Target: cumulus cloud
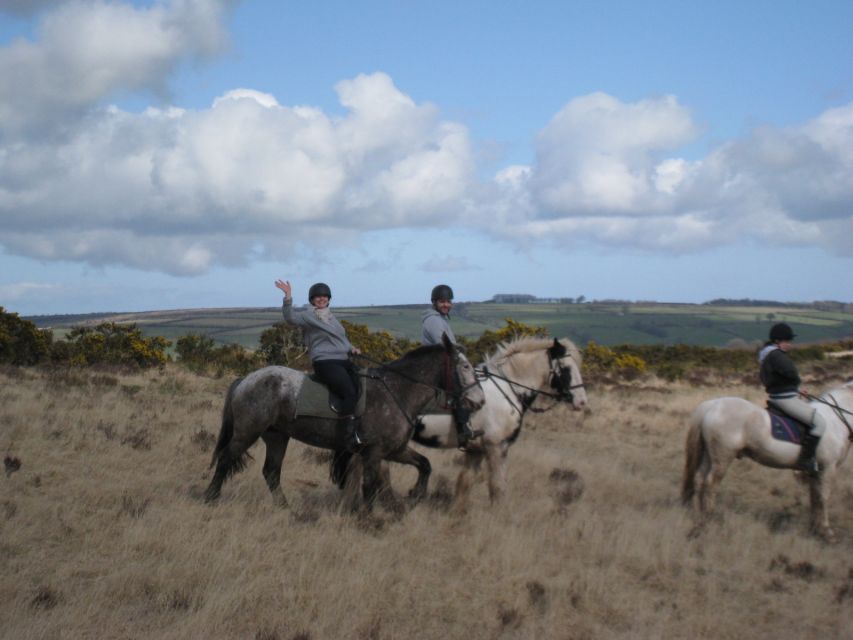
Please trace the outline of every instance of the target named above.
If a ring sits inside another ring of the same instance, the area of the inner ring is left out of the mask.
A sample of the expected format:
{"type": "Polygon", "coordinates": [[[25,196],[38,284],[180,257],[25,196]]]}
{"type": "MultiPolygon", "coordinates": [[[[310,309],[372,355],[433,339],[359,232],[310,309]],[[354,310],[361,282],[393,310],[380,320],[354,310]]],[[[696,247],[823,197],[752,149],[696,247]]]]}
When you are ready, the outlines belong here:
{"type": "Polygon", "coordinates": [[[569,102],[538,135],[536,161],[530,167],[513,167],[496,174],[480,218],[495,220],[494,233],[520,241],[595,242],[607,245],[685,252],[752,238],[758,242],[779,245],[820,246],[844,255],[853,255],[853,243],[844,240],[853,228],[853,105],[831,109],[803,125],[786,128],[759,127],[743,139],[730,141],[698,160],[690,161],[672,154],[699,133],[688,111],[672,96],[627,105],[598,92],[569,102]]]}
{"type": "Polygon", "coordinates": [[[27,16],[35,14],[47,7],[59,4],[62,0],[0,0],[0,13],[5,13],[20,16],[27,16]]]}
{"type": "Polygon", "coordinates": [[[223,20],[228,3],[211,0],[172,0],[144,8],[102,0],[78,0],[62,4],[44,15],[38,26],[36,42],[19,38],[0,50],[0,139],[55,135],[74,125],[95,104],[118,91],[146,90],[163,93],[166,89],[165,79],[180,61],[187,58],[204,58],[222,51],[228,42],[223,20]]]}
{"type": "Polygon", "coordinates": [[[434,256],[422,264],[420,268],[426,272],[441,272],[462,271],[479,270],[479,267],[472,264],[466,256],[458,256],[447,255],[443,256],[434,256]]]}
{"type": "MultiPolygon", "coordinates": [[[[212,0],[174,0],[140,8],[125,2],[71,1],[44,15],[37,41],[15,41],[0,51],[0,244],[7,252],[44,260],[68,260],[100,266],[121,265],[182,275],[201,274],[215,265],[240,265],[259,257],[277,259],[355,243],[364,231],[460,226],[520,243],[584,243],[682,253],[750,238],[762,243],[818,246],[850,256],[853,202],[853,104],[831,109],[808,122],[787,128],[760,127],[742,139],[729,141],[699,159],[682,158],[678,150],[702,134],[688,108],[670,95],[628,103],[601,92],[571,99],[536,135],[534,162],[502,168],[491,180],[480,177],[467,127],[442,118],[438,106],[414,101],[381,71],[342,80],[334,87],[343,111],[335,116],[313,106],[281,104],[276,96],[247,87],[228,90],[205,109],[153,108],[134,114],[107,104],[116,92],[162,90],[175,66],[185,59],[215,54],[225,45],[224,3],[212,0]]],[[[466,261],[443,256],[440,270],[474,268],[466,261]]]]}

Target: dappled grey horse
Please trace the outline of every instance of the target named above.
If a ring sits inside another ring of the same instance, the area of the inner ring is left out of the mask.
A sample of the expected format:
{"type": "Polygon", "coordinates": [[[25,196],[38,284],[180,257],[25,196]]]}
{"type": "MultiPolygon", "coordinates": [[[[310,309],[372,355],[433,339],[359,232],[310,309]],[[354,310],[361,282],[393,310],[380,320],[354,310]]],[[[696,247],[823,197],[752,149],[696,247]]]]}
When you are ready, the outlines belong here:
{"type": "MultiPolygon", "coordinates": [[[[392,363],[368,370],[363,380],[366,387],[366,404],[362,419],[362,429],[367,445],[359,452],[364,468],[363,485],[365,498],[370,504],[380,487],[379,464],[383,459],[415,466],[418,470],[420,490],[415,492],[418,498],[425,493],[430,467],[428,460],[407,446],[414,430],[415,417],[434,397],[437,391],[448,392],[473,411],[483,404],[483,394],[470,363],[462,351],[445,338],[442,344],[416,348],[392,363]]],[[[221,428],[211,463],[216,469],[204,496],[209,502],[219,497],[223,483],[229,476],[245,467],[248,449],[261,437],[266,445],[263,475],[277,504],[286,505],[287,501],[280,485],[281,468],[289,440],[293,438],[312,446],[339,451],[344,449],[344,429],[341,419],[297,415],[297,400],[307,374],[285,367],[270,365],[233,382],[226,395],[221,428]]]]}

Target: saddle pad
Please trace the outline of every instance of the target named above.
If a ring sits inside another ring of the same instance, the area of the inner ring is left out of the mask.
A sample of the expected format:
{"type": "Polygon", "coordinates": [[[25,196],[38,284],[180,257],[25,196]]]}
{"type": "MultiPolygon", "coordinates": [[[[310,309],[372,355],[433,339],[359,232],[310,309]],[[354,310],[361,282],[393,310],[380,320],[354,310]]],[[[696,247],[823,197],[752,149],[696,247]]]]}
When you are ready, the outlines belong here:
{"type": "Polygon", "coordinates": [[[802,440],[802,433],[808,427],[800,422],[789,416],[779,414],[773,411],[768,411],[771,422],[771,434],[773,438],[784,441],[796,444],[800,444],[802,440]]]}
{"type": "MultiPolygon", "coordinates": [[[[296,404],[296,416],[305,416],[336,419],[342,417],[330,407],[331,400],[331,394],[327,386],[312,379],[306,375],[299,393],[296,404]]],[[[366,385],[363,381],[359,384],[360,394],[355,410],[355,415],[360,416],[364,413],[366,402],[366,385]]]]}

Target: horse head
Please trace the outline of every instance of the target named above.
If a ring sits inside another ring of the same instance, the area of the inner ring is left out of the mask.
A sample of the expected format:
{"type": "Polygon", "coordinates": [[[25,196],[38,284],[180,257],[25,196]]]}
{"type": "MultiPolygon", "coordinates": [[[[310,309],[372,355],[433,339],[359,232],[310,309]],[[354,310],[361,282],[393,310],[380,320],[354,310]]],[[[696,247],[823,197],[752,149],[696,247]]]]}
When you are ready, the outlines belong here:
{"type": "Polygon", "coordinates": [[[572,405],[575,410],[583,410],[587,404],[587,399],[584,384],[581,377],[579,364],[575,359],[570,349],[555,337],[553,343],[547,350],[550,369],[550,386],[561,399],[572,405]]]}

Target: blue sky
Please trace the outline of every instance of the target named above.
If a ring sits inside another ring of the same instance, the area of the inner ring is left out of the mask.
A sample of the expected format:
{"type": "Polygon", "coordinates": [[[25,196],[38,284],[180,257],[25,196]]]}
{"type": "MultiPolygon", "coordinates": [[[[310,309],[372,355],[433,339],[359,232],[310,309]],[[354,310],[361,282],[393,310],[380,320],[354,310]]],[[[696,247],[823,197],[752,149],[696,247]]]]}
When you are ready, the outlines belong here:
{"type": "Polygon", "coordinates": [[[496,293],[697,303],[719,297],[853,301],[853,16],[851,2],[533,2],[327,2],[174,0],[161,2],[0,0],[0,305],[26,315],[181,308],[278,305],[275,278],[291,279],[297,299],[318,279],[330,283],[336,305],[421,303],[436,282],[451,283],[459,300],[486,300],[496,293]]]}

